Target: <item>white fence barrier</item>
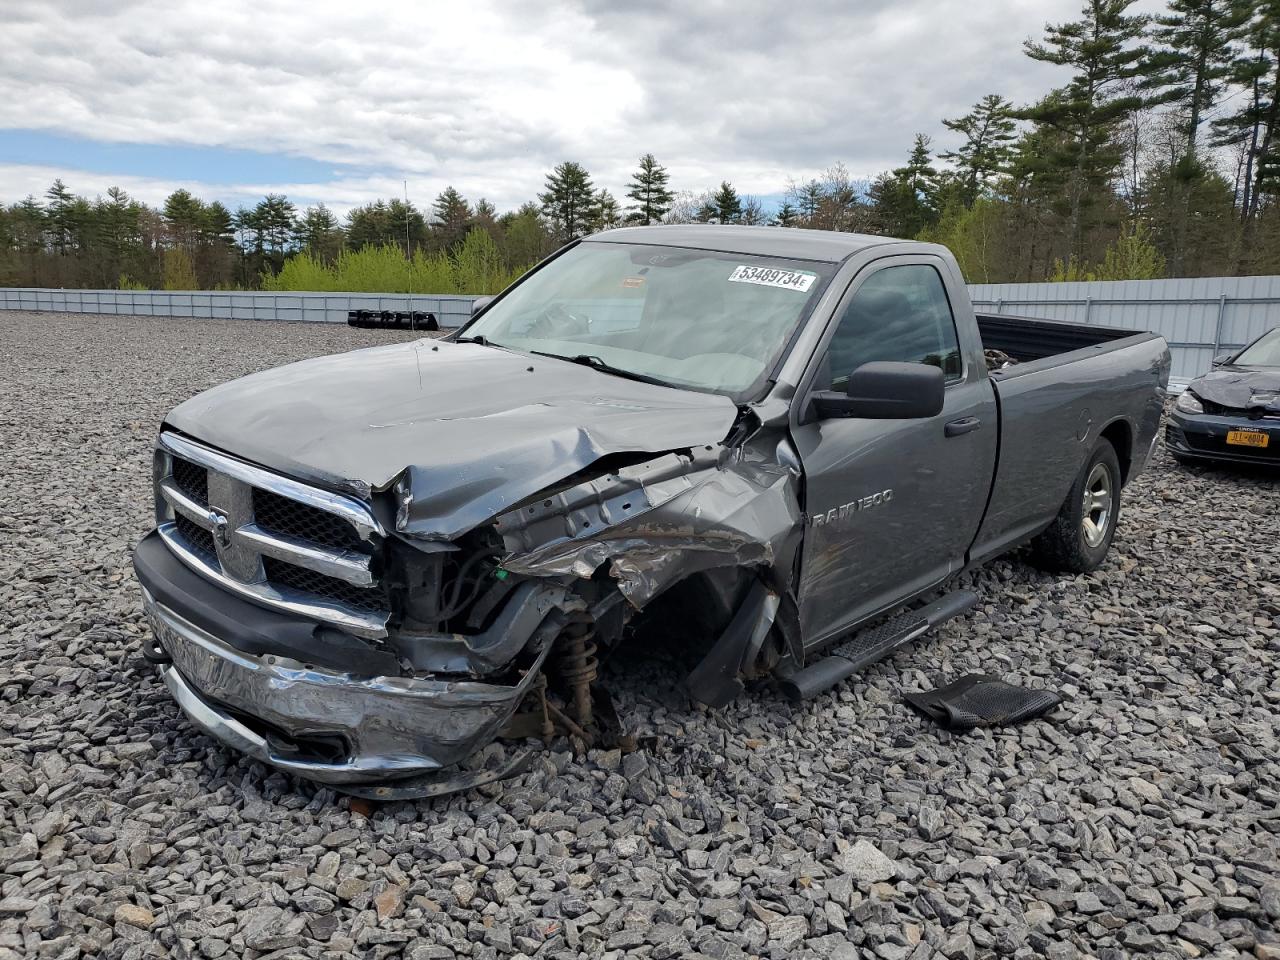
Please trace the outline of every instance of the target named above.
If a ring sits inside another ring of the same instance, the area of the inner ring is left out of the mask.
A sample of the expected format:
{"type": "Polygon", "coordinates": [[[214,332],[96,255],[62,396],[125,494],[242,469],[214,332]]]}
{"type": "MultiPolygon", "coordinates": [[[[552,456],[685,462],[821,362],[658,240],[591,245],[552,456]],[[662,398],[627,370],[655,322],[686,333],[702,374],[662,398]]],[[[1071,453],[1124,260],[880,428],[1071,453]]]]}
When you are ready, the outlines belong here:
{"type": "Polygon", "coordinates": [[[46,289],[35,288],[0,288],[0,309],[32,311],[233,319],[346,323],[350,311],[431,312],[443,329],[459,326],[469,317],[474,297],[445,295],[334,293],[291,292],[285,293],[222,291],[157,291],[46,289]]]}
{"type": "MultiPolygon", "coordinates": [[[[1160,333],[1169,341],[1173,356],[1172,378],[1181,384],[1208,370],[1213,356],[1244,345],[1280,322],[1280,277],[1255,277],[1070,283],[976,284],[969,287],[976,308],[981,311],[1082,322],[1160,333]]],[[[398,294],[138,291],[0,288],[0,309],[210,318],[346,323],[350,311],[433,312],[441,328],[459,327],[469,316],[473,296],[398,294]]]]}
{"type": "Polygon", "coordinates": [[[1280,276],[1258,277],[1208,278],[1132,281],[970,285],[970,293],[978,312],[991,312],[1096,324],[1159,333],[1169,342],[1173,359],[1171,379],[1182,384],[1209,370],[1212,357],[1243,346],[1280,323],[1280,276]]]}

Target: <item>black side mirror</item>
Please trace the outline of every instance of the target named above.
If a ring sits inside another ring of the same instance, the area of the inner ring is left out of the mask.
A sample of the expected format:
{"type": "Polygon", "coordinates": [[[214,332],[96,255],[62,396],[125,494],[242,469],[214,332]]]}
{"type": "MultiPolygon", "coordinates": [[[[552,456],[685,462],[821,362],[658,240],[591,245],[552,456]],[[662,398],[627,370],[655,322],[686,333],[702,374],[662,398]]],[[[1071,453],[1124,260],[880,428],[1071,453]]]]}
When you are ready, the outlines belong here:
{"type": "Polygon", "coordinates": [[[928,364],[881,361],[862,364],[849,376],[845,394],[834,391],[819,391],[812,395],[813,407],[819,418],[922,419],[938,415],[943,410],[945,390],[945,376],[940,368],[928,364]]]}
{"type": "Polygon", "coordinates": [[[495,298],[494,296],[482,296],[474,299],[471,305],[471,316],[474,316],[489,305],[495,298]]]}
{"type": "Polygon", "coordinates": [[[1214,357],[1211,362],[1211,365],[1216,368],[1228,363],[1234,355],[1230,353],[1225,353],[1214,357]]]}

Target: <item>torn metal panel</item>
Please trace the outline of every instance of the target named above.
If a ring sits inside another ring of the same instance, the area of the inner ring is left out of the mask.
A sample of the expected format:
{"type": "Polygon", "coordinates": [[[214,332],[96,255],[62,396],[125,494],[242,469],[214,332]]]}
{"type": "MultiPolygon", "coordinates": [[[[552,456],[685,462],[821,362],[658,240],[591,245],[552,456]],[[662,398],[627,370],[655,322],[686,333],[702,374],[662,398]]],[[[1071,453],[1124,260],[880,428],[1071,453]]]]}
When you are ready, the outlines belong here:
{"type": "Polygon", "coordinates": [[[706,447],[683,454],[670,454],[581,484],[499,517],[496,526],[511,554],[502,560],[506,570],[533,576],[570,576],[588,579],[607,562],[622,594],[638,609],[671,584],[695,572],[723,566],[776,568],[788,580],[801,529],[797,490],[798,474],[778,452],[779,443],[757,441],[736,450],[706,447]]]}
{"type": "Polygon", "coordinates": [[[689,476],[715,466],[720,458],[714,447],[703,446],[687,453],[672,453],[588,480],[578,485],[532,502],[498,518],[497,527],[508,549],[514,553],[529,552],[542,545],[599,531],[651,510],[692,489],[696,482],[689,476]]]}
{"type": "Polygon", "coordinates": [[[738,407],[726,397],[623,379],[582,366],[566,376],[566,363],[491,347],[424,340],[309,360],[262,372],[207,390],[177,407],[166,420],[172,427],[245,459],[303,481],[368,497],[400,480],[396,531],[411,538],[451,540],[543,489],[611,454],[654,453],[721,442],[735,421],[738,407]]]}

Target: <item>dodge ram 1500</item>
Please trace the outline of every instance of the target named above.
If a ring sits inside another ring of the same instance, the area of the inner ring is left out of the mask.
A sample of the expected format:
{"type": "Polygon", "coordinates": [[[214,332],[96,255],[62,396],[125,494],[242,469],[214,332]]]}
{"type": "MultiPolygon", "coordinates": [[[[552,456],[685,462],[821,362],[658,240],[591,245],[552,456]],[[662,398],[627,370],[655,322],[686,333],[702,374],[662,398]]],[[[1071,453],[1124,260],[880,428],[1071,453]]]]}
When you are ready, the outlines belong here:
{"type": "Polygon", "coordinates": [[[692,696],[712,706],[729,702],[750,679],[771,676],[793,697],[810,697],[972,605],[974,596],[945,586],[959,572],[1029,541],[1041,563],[1080,572],[1101,563],[1117,527],[1122,487],[1145,467],[1156,439],[1170,366],[1167,345],[1155,334],[974,313],[954,259],[942,246],[833,232],[700,225],[617,229],[570,244],[478,309],[458,333],[304,361],[220,385],[179,405],[162,424],[153,461],[157,526],[134,553],[154,638],[145,649],[190,720],[213,736],[276,767],[373,797],[423,796],[510,773],[521,753],[469,770],[482,747],[520,737],[595,736],[601,720],[599,656],[678,620],[704,638],[685,683],[692,696]]]}

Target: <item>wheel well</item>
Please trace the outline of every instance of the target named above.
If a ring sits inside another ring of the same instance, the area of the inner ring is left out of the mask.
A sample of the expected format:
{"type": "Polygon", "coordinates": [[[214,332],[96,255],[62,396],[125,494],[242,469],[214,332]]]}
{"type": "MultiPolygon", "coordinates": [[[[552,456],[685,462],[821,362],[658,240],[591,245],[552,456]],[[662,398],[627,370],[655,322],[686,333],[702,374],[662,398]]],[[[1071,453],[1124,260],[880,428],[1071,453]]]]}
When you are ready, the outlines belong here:
{"type": "Polygon", "coordinates": [[[1131,464],[1132,454],[1132,430],[1125,420],[1117,420],[1110,423],[1099,435],[1110,442],[1116,453],[1119,464],[1121,476],[1121,485],[1127,482],[1131,464]]]}

